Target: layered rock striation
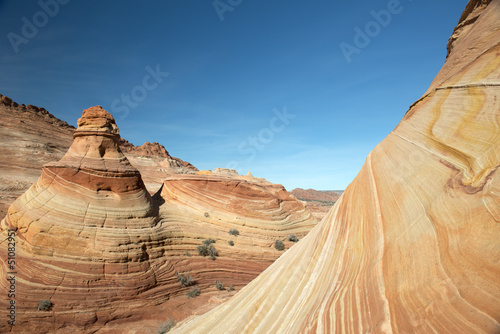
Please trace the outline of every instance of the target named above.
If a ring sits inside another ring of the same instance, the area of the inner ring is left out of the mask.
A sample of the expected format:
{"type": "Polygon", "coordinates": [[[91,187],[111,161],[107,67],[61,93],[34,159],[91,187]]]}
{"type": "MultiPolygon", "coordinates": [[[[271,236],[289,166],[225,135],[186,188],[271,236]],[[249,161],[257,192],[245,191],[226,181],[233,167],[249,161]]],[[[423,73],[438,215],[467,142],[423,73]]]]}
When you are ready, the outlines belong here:
{"type": "Polygon", "coordinates": [[[202,314],[235,293],[216,289],[215,281],[238,290],[254,278],[284,252],[274,247],[276,240],[281,240],[287,249],[295,243],[286,239],[292,233],[301,239],[317,223],[309,211],[282,187],[250,176],[213,175],[171,175],[153,197],[148,192],[139,171],[131,164],[119,147],[120,137],[114,118],[98,105],[84,111],[73,134],[74,140],[66,153],[59,161],[45,164],[37,181],[11,205],[0,229],[0,294],[8,296],[11,284],[6,277],[15,276],[15,297],[0,299],[0,316],[6,320],[10,299],[16,303],[16,318],[14,327],[0,321],[0,331],[31,331],[42,328],[53,333],[109,331],[119,333],[138,330],[155,330],[162,319],[172,317],[179,320],[193,313],[202,314]],[[194,286],[203,293],[199,299],[188,299],[185,294],[194,286]],[[9,262],[9,243],[14,242],[15,252],[13,268],[9,262]],[[39,302],[49,299],[53,306],[47,311],[39,310],[39,302]],[[207,256],[199,248],[208,242],[214,250],[207,256]],[[179,276],[192,276],[191,284],[181,284],[179,276]]]}
{"type": "MultiPolygon", "coordinates": [[[[273,253],[273,244],[278,239],[285,241],[290,234],[295,234],[299,237],[303,237],[316,225],[316,221],[307,209],[280,185],[244,177],[237,178],[217,175],[179,175],[169,176],[164,182],[160,194],[165,203],[160,206],[160,213],[166,222],[174,224],[181,222],[187,223],[193,220],[205,220],[213,230],[212,236],[226,240],[238,240],[238,244],[248,248],[250,252],[256,251],[260,257],[263,250],[273,253]],[[239,235],[232,237],[227,233],[232,229],[239,230],[239,235]],[[259,246],[252,251],[249,249],[255,246],[259,246]]],[[[193,234],[197,227],[193,226],[188,234],[193,234]]],[[[240,247],[233,251],[241,251],[240,247]]]]}
{"type": "Polygon", "coordinates": [[[500,175],[498,170],[500,159],[500,0],[471,1],[460,21],[460,33],[455,36],[446,63],[425,95],[412,106],[400,123],[368,156],[360,172],[325,218],[298,244],[281,257],[228,302],[208,313],[191,319],[174,329],[175,333],[498,333],[500,328],[500,175]]]}
{"type": "MultiPolygon", "coordinates": [[[[15,328],[25,325],[35,326],[45,321],[46,315],[37,311],[39,300],[50,300],[61,309],[58,326],[62,326],[67,322],[76,326],[84,326],[98,321],[101,313],[112,312],[125,302],[134,303],[149,298],[150,291],[170,275],[164,261],[154,262],[162,256],[161,241],[165,236],[158,232],[160,227],[157,212],[137,170],[131,165],[118,147],[118,130],[111,115],[98,106],[84,111],[74,135],[74,142],[62,159],[58,162],[45,165],[37,182],[24,194],[12,204],[5,219],[1,222],[2,234],[2,260],[7,249],[5,234],[9,231],[15,231],[15,253],[17,323],[15,328]]],[[[157,292],[155,299],[159,301],[167,299],[165,293],[157,292]]],[[[6,277],[9,270],[3,261],[2,277],[6,277]]],[[[0,284],[3,290],[8,289],[3,279],[0,284]]],[[[5,309],[5,299],[1,299],[2,309],[5,309]]]]}

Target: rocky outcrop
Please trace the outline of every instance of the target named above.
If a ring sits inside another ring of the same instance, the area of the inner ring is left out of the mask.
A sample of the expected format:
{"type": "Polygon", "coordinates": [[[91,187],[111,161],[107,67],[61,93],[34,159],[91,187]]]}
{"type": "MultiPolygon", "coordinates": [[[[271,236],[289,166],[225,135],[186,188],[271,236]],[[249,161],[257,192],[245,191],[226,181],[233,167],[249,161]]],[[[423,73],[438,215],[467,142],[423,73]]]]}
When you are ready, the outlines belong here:
{"type": "Polygon", "coordinates": [[[62,128],[68,128],[74,130],[74,127],[70,125],[66,122],[58,119],[50,113],[44,108],[39,107],[29,104],[27,106],[23,104],[19,104],[14,101],[10,98],[6,96],[0,94],[0,107],[17,108],[22,112],[34,114],[45,118],[45,122],[49,123],[54,124],[62,128]]]}
{"type": "MultiPolygon", "coordinates": [[[[238,229],[240,234],[236,237],[241,246],[249,249],[253,246],[259,246],[255,250],[260,257],[263,248],[272,250],[277,239],[287,242],[286,238],[291,234],[295,234],[299,237],[303,237],[316,225],[316,221],[307,209],[280,185],[257,179],[249,179],[243,176],[239,178],[217,175],[179,175],[170,176],[166,179],[160,193],[162,198],[165,202],[160,208],[162,217],[174,217],[175,221],[181,220],[187,222],[201,219],[209,222],[214,231],[216,237],[224,236],[225,241],[233,240],[228,233],[230,229],[238,229]]],[[[165,218],[164,221],[168,221],[172,218],[165,218]]]]}
{"type": "Polygon", "coordinates": [[[454,29],[452,35],[449,39],[447,47],[447,57],[452,53],[455,42],[460,36],[466,34],[475,22],[479,17],[491,0],[473,0],[469,1],[464,11],[461,16],[457,25],[454,29]]]}
{"type": "Polygon", "coordinates": [[[360,172],[325,218],[303,239],[229,301],[210,312],[190,319],[170,332],[178,333],[498,333],[500,329],[500,242],[500,126],[500,1],[492,0],[465,32],[459,36],[443,68],[426,95],[414,104],[400,123],[368,156],[360,172]]]}
{"type": "Polygon", "coordinates": [[[186,172],[195,172],[199,170],[190,163],[177,158],[171,156],[164,146],[156,142],[151,143],[147,142],[140,146],[135,146],[127,141],[121,138],[120,142],[120,146],[123,151],[128,154],[152,158],[162,158],[167,159],[169,163],[169,167],[174,168],[184,168],[186,172]]]}
{"type": "Polygon", "coordinates": [[[48,162],[60,160],[71,145],[75,128],[56,118],[43,108],[33,107],[28,108],[13,101],[6,96],[0,95],[0,155],[3,159],[0,159],[0,219],[4,217],[9,206],[37,180],[41,173],[41,167],[48,162]]]}
{"type": "Polygon", "coordinates": [[[482,15],[487,7],[489,11],[496,6],[496,1],[488,0],[470,0],[451,36],[448,42],[447,50],[448,50],[446,61],[442,68],[437,75],[431,84],[424,97],[447,81],[459,75],[465,68],[469,64],[475,61],[486,50],[491,47],[490,42],[495,39],[498,32],[491,28],[496,24],[492,15],[482,15]]]}
{"type": "Polygon", "coordinates": [[[162,184],[164,179],[173,174],[190,174],[195,173],[199,170],[190,163],[170,155],[163,145],[161,145],[155,142],[151,143],[147,142],[141,146],[134,146],[125,140],[121,140],[120,146],[131,163],[140,171],[146,186],[150,193],[153,194],[159,190],[162,184]]]}
{"type": "Polygon", "coordinates": [[[235,169],[219,168],[215,168],[213,172],[214,174],[219,175],[236,176],[238,176],[239,175],[237,171],[235,169]]]}
{"type": "Polygon", "coordinates": [[[52,333],[82,332],[93,333],[98,330],[120,333],[135,330],[154,332],[162,320],[171,317],[179,320],[188,315],[206,312],[234,294],[226,288],[239,290],[272,263],[284,251],[274,248],[276,240],[283,241],[286,250],[295,243],[287,238],[292,233],[301,239],[317,223],[308,210],[282,187],[249,176],[234,177],[218,175],[170,175],[154,198],[150,196],[139,172],[121,151],[119,131],[112,116],[98,105],[84,111],[73,134],[74,140],[65,155],[57,162],[45,164],[37,181],[11,205],[7,215],[0,225],[0,293],[7,297],[12,284],[4,278],[14,276],[15,296],[0,299],[0,316],[6,320],[11,299],[15,301],[15,326],[9,326],[6,321],[0,322],[0,332],[16,331],[27,332],[42,329],[52,333]],[[188,299],[185,294],[194,286],[202,292],[200,298],[188,299]],[[52,306],[45,311],[39,309],[39,302],[50,299],[52,306]],[[9,247],[15,247],[14,264],[9,264],[9,247]],[[182,276],[192,277],[192,282],[183,285],[180,280],[182,276]],[[205,245],[207,250],[199,249],[205,245]]]}
{"type": "MultiPolygon", "coordinates": [[[[40,177],[42,166],[52,161],[57,161],[61,159],[70,146],[73,140],[74,127],[52,115],[44,108],[16,103],[6,96],[0,95],[0,156],[4,158],[0,160],[0,219],[4,217],[9,206],[31,186],[40,177]]],[[[120,138],[119,146],[126,157],[140,172],[144,182],[151,195],[157,192],[166,176],[176,173],[192,173],[198,170],[189,163],[175,157],[170,156],[162,145],[146,143],[140,147],[136,147],[124,139],[120,138]]]]}
{"type": "MultiPolygon", "coordinates": [[[[98,106],[85,110],[78,122],[78,128],[74,133],[74,140],[68,151],[59,162],[47,164],[43,168],[41,178],[13,203],[1,225],[1,245],[0,254],[5,258],[7,230],[15,231],[16,289],[15,300],[17,307],[17,328],[28,325],[44,327],[47,315],[37,311],[38,301],[49,300],[60,307],[59,326],[67,322],[72,325],[83,326],[97,322],[101,313],[111,313],[136,299],[145,300],[153,289],[171,276],[164,260],[158,260],[162,255],[161,241],[165,236],[158,232],[160,226],[157,212],[137,170],[131,165],[118,148],[118,130],[111,115],[98,106]],[[96,298],[89,298],[91,292],[96,298]]],[[[157,292],[156,301],[160,302],[168,299],[165,293],[157,292]]],[[[2,278],[11,271],[4,265],[2,269],[2,278]]],[[[3,279],[0,286],[5,293],[8,289],[3,279]]],[[[1,300],[2,309],[6,309],[5,299],[1,300]]]]}

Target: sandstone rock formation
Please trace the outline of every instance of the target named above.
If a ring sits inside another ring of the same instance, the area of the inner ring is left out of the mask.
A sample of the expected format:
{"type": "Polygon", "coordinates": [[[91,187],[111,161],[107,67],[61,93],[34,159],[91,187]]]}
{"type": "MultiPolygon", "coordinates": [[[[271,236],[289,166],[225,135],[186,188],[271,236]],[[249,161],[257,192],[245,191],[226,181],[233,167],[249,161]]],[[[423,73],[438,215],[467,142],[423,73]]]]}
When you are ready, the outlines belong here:
{"type": "MultiPolygon", "coordinates": [[[[60,305],[62,312],[57,327],[68,323],[82,327],[97,322],[101,312],[111,313],[125,303],[133,303],[138,296],[145,300],[148,294],[171,275],[169,266],[161,266],[153,261],[163,256],[162,241],[166,236],[156,232],[160,226],[157,212],[137,170],[132,166],[118,148],[118,130],[111,115],[98,106],[85,110],[78,122],[79,127],[74,133],[74,140],[68,151],[60,161],[45,165],[40,178],[32,187],[11,205],[8,214],[1,224],[2,233],[0,254],[5,255],[6,230],[16,230],[16,288],[15,299],[18,314],[16,328],[26,325],[43,327],[47,316],[37,311],[38,301],[50,299],[54,305],[60,305]],[[89,299],[89,292],[95,297],[89,299]]],[[[165,293],[157,292],[156,299],[160,301],[167,299],[165,293]]],[[[3,262],[2,277],[6,277],[8,270],[3,262]]],[[[5,295],[5,279],[0,284],[5,295]]],[[[2,309],[6,309],[5,298],[1,301],[2,309]]]]}
{"type": "Polygon", "coordinates": [[[500,333],[500,175],[498,170],[500,159],[500,0],[478,1],[472,0],[461,20],[461,32],[455,39],[445,65],[425,95],[412,106],[398,126],[369,154],[361,171],[326,217],[303,239],[229,301],[204,315],[190,319],[170,332],[178,333],[500,333]]]}
{"type": "Polygon", "coordinates": [[[249,172],[245,175],[240,175],[237,171],[233,169],[221,168],[216,168],[212,171],[208,170],[197,171],[195,174],[199,175],[216,176],[220,176],[230,178],[234,180],[245,180],[253,183],[272,184],[264,178],[255,177],[249,172]]]}
{"type": "MultiPolygon", "coordinates": [[[[214,237],[230,240],[234,240],[228,234],[229,229],[238,229],[240,234],[236,238],[240,246],[248,249],[246,259],[240,259],[247,262],[252,257],[251,253],[257,251],[256,258],[261,257],[264,248],[267,252],[275,253],[272,247],[276,239],[285,240],[288,235],[295,234],[300,237],[304,236],[316,225],[316,221],[307,209],[280,185],[271,183],[267,181],[263,182],[256,178],[247,180],[243,175],[238,178],[216,175],[197,175],[180,174],[167,177],[160,192],[162,198],[165,202],[160,208],[160,213],[166,223],[173,219],[177,222],[183,221],[187,224],[192,220],[203,220],[210,223],[214,237]],[[259,247],[252,250],[255,245],[259,247]]],[[[192,233],[196,230],[197,226],[191,226],[192,233]]],[[[184,226],[184,234],[188,232],[184,226]]]]}
{"type": "MultiPolygon", "coordinates": [[[[0,219],[4,217],[9,206],[35,182],[41,174],[41,167],[47,163],[61,159],[72,143],[75,128],[50,114],[46,109],[30,105],[18,104],[8,97],[0,95],[0,156],[4,159],[0,159],[0,219]]],[[[139,170],[147,188],[150,194],[154,194],[161,186],[163,178],[174,173],[193,173],[198,170],[189,163],[170,155],[161,144],[153,143],[146,143],[141,146],[137,147],[120,137],[120,147],[130,162],[139,170]]]]}
{"type": "Polygon", "coordinates": [[[281,186],[245,176],[239,178],[219,175],[177,175],[168,177],[155,197],[150,197],[140,174],[120,150],[118,129],[112,116],[97,105],[84,111],[73,134],[74,139],[67,153],[58,161],[44,165],[41,176],[28,190],[12,204],[0,227],[0,294],[7,296],[11,284],[6,279],[15,270],[15,298],[0,298],[0,316],[6,320],[10,299],[16,302],[16,327],[8,326],[6,321],[0,322],[0,332],[46,330],[52,333],[84,332],[93,333],[98,330],[125,334],[132,326],[153,332],[163,318],[173,317],[178,320],[193,313],[200,314],[219,304],[234,293],[215,289],[215,280],[238,290],[254,278],[283,253],[273,247],[276,240],[283,240],[287,249],[293,245],[287,238],[291,233],[301,238],[317,223],[308,210],[281,186]],[[179,283],[178,275],[192,275],[196,287],[202,291],[202,297],[188,300],[185,293],[192,288],[179,283]],[[12,269],[8,263],[9,232],[14,232],[15,248],[15,263],[12,269]],[[214,253],[210,259],[198,251],[204,240],[213,240],[214,253]],[[54,306],[47,312],[38,310],[38,303],[49,299],[54,306]]]}
{"type": "Polygon", "coordinates": [[[166,158],[169,160],[169,166],[173,168],[180,168],[184,167],[191,171],[198,171],[198,169],[188,162],[182,160],[178,158],[171,156],[164,146],[156,142],[151,143],[147,142],[140,146],[135,146],[122,138],[120,140],[120,147],[123,152],[132,155],[147,157],[166,158]]]}

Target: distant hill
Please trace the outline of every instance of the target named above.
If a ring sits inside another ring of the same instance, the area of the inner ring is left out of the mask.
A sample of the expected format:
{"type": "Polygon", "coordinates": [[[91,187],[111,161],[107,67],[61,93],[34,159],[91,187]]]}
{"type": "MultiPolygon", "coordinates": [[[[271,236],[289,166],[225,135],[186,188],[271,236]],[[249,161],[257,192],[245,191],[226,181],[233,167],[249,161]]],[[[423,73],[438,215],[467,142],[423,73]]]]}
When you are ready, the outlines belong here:
{"type": "Polygon", "coordinates": [[[325,204],[332,205],[336,202],[343,192],[343,190],[337,191],[323,191],[311,189],[307,189],[295,188],[291,192],[297,199],[305,201],[310,201],[325,202],[325,204]]]}
{"type": "Polygon", "coordinates": [[[327,191],[323,191],[311,189],[306,189],[296,188],[290,192],[299,200],[303,201],[311,212],[315,215],[315,217],[321,220],[340,197],[344,190],[327,191]]]}

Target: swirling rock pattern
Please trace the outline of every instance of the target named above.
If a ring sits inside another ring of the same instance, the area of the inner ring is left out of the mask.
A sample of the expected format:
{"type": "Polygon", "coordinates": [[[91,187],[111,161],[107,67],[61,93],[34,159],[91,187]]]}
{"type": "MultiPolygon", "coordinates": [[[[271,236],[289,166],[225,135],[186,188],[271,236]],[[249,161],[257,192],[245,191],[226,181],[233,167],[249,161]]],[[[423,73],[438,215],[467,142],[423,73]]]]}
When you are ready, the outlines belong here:
{"type": "MultiPolygon", "coordinates": [[[[79,127],[74,134],[74,141],[65,156],[58,162],[45,165],[38,181],[9,208],[8,214],[2,222],[2,242],[5,247],[4,235],[7,229],[16,230],[16,299],[19,324],[28,323],[35,327],[48,316],[36,312],[38,302],[44,298],[60,305],[65,312],[59,325],[68,321],[81,326],[97,321],[99,312],[105,312],[118,307],[111,302],[123,303],[159,284],[166,270],[152,269],[152,261],[142,261],[146,258],[152,260],[161,256],[160,243],[161,233],[154,233],[158,228],[158,218],[150,196],[146,190],[139,173],[127,160],[118,148],[118,130],[111,115],[98,106],[84,111],[78,122],[79,127]],[[95,305],[103,305],[99,310],[95,305]]],[[[7,269],[4,262],[2,277],[6,277],[7,269]]],[[[2,279],[2,289],[6,285],[2,279]]]]}
{"type": "Polygon", "coordinates": [[[446,63],[425,95],[412,106],[396,129],[369,154],[361,171],[326,217],[300,243],[293,247],[228,302],[201,316],[189,319],[171,332],[178,333],[499,333],[500,329],[500,178],[498,170],[500,160],[500,0],[487,1],[470,1],[451,42],[452,47],[446,63]]]}
{"type": "MultiPolygon", "coordinates": [[[[14,328],[5,321],[0,322],[0,331],[30,332],[42,329],[56,334],[75,331],[92,333],[105,327],[106,333],[121,333],[156,329],[160,320],[171,316],[179,320],[195,312],[199,314],[217,305],[234,293],[218,292],[214,285],[216,280],[240,290],[283,253],[273,247],[275,240],[285,240],[290,233],[302,238],[316,223],[310,212],[281,186],[248,176],[194,175],[176,175],[167,179],[158,193],[152,198],[146,189],[138,170],[130,164],[119,148],[119,131],[112,116],[98,105],[84,111],[73,134],[74,139],[67,153],[57,162],[45,164],[39,179],[10,206],[7,216],[1,223],[0,238],[0,294],[8,296],[10,271],[7,259],[9,231],[15,231],[15,282],[16,322],[14,328]],[[204,296],[190,301],[185,295],[188,289],[178,283],[177,273],[191,275],[204,296]],[[197,247],[206,239],[212,239],[217,253],[213,260],[197,254],[197,247]],[[50,312],[38,311],[40,300],[50,300],[54,305],[50,312]],[[238,229],[239,235],[229,235],[230,229],[238,229]]],[[[0,298],[0,316],[6,320],[9,298],[0,298]]],[[[289,248],[293,243],[289,241],[284,243],[289,248]]]]}
{"type": "MultiPolygon", "coordinates": [[[[166,202],[160,206],[160,214],[164,222],[173,223],[183,221],[187,224],[193,220],[199,220],[202,215],[215,231],[215,236],[223,235],[226,240],[236,240],[240,245],[257,246],[256,251],[261,254],[262,248],[270,248],[276,239],[282,239],[291,234],[295,234],[299,237],[305,236],[316,223],[310,212],[298,201],[280,185],[264,182],[260,179],[244,176],[234,177],[215,175],[198,175],[178,174],[166,179],[161,190],[161,197],[166,202]],[[230,229],[237,229],[241,234],[230,239],[228,233],[230,229]]],[[[193,225],[193,231],[197,228],[193,225]]]]}

